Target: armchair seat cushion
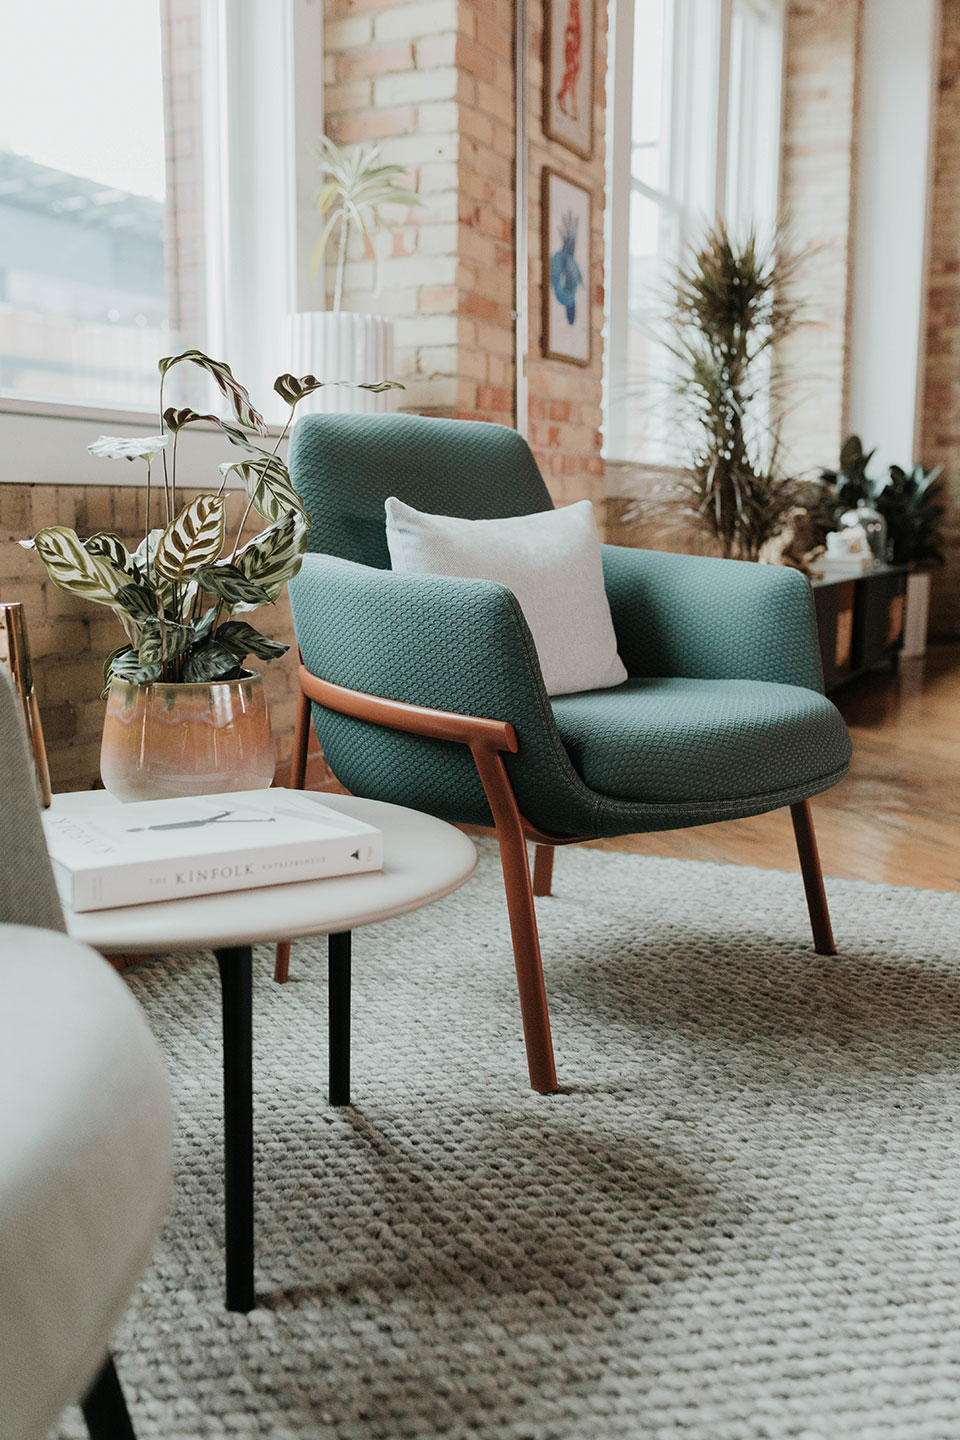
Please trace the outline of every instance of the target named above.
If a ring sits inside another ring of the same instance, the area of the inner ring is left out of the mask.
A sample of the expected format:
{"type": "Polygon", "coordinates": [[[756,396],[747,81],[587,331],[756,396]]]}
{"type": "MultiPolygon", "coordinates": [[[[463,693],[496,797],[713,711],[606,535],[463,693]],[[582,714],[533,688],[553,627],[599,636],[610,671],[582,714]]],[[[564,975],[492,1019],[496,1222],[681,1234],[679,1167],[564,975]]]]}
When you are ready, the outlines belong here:
{"type": "Polygon", "coordinates": [[[710,804],[799,790],[845,770],[850,758],[850,738],[841,717],[831,702],[815,690],[763,681],[730,679],[635,678],[616,688],[558,697],[551,701],[557,728],[575,769],[590,789],[618,800],[650,804],[710,804]]]}

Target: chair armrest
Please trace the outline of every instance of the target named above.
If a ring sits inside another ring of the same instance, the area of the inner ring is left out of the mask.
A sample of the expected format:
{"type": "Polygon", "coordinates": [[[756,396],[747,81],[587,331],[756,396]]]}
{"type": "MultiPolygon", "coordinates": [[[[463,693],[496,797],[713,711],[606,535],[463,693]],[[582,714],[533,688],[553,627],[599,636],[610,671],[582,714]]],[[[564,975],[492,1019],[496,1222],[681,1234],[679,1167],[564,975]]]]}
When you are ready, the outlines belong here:
{"type": "Polygon", "coordinates": [[[371,568],[328,555],[308,554],[289,588],[298,641],[305,666],[312,673],[341,686],[436,710],[522,723],[525,716],[537,722],[550,712],[533,640],[516,598],[507,588],[494,582],[371,568]]]}
{"type": "Polygon", "coordinates": [[[620,653],[631,676],[668,676],[706,679],[743,678],[788,684],[823,692],[823,676],[812,590],[806,577],[798,571],[784,567],[611,546],[603,546],[604,577],[620,653]]]}
{"type": "MultiPolygon", "coordinates": [[[[505,760],[522,812],[544,829],[574,834],[568,791],[582,789],[561,742],[543,683],[534,642],[515,596],[506,587],[490,581],[379,570],[327,555],[309,554],[289,588],[297,637],[306,670],[337,686],[434,710],[510,723],[516,731],[517,751],[505,760]]],[[[453,821],[490,825],[491,815],[468,747],[448,740],[394,730],[314,703],[314,725],[328,763],[339,780],[354,793],[416,807],[453,821]]]]}

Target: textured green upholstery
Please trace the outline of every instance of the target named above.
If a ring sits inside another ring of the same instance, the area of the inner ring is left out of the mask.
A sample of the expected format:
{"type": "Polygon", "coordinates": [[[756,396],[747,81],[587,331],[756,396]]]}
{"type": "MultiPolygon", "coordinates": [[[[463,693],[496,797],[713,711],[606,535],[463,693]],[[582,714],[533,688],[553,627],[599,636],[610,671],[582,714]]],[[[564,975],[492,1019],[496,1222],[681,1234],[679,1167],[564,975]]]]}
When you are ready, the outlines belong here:
{"type": "Polygon", "coordinates": [[[391,568],[385,529],[384,501],[393,494],[416,509],[475,520],[520,515],[554,508],[552,501],[529,447],[515,431],[495,425],[402,415],[315,415],[302,417],[293,431],[290,453],[290,471],[312,517],[309,548],[383,569],[391,568]]]}
{"type": "MultiPolygon", "coordinates": [[[[400,416],[316,416],[298,423],[291,452],[291,474],[313,517],[310,553],[290,589],[298,640],[308,670],[342,686],[440,710],[511,721],[517,731],[519,752],[505,759],[521,811],[534,825],[557,834],[596,837],[672,828],[758,813],[793,803],[828,788],[844,775],[849,761],[849,737],[835,708],[823,696],[812,601],[803,576],[777,568],[604,547],[604,570],[622,657],[636,680],[614,690],[547,699],[533,642],[515,597],[495,582],[392,572],[387,567],[383,499],[390,493],[421,509],[477,519],[549,508],[550,500],[526,443],[503,427],[400,416]]],[[[452,820],[489,824],[491,817],[470,754],[463,746],[393,731],[313,706],[316,732],[335,774],[353,792],[413,806],[452,820]]]]}
{"type": "Polygon", "coordinates": [[[737,679],[639,678],[613,689],[554,698],[553,713],[562,741],[578,773],[592,789],[626,800],[663,802],[722,801],[739,795],[770,793],[807,784],[811,777],[828,777],[845,768],[849,758],[849,737],[835,707],[818,692],[792,685],[737,679]]]}

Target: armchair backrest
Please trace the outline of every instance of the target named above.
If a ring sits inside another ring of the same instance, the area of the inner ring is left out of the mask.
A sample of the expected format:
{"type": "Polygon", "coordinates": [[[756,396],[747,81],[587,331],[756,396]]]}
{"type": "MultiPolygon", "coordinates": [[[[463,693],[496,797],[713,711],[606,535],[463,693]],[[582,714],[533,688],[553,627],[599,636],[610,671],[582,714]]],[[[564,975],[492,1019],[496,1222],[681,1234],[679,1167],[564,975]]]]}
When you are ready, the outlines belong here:
{"type": "Polygon", "coordinates": [[[32,759],[28,751],[20,706],[7,670],[0,664],[0,776],[2,780],[2,825],[0,829],[0,923],[29,925],[63,931],[65,925],[41,822],[39,800],[32,759]]]}
{"type": "Polygon", "coordinates": [[[500,425],[398,414],[386,415],[319,414],[305,416],[295,425],[290,448],[290,474],[313,519],[307,548],[381,569],[391,568],[385,530],[384,502],[391,494],[419,510],[468,519],[500,518],[553,509],[550,495],[527,443],[516,431],[500,425]]]}

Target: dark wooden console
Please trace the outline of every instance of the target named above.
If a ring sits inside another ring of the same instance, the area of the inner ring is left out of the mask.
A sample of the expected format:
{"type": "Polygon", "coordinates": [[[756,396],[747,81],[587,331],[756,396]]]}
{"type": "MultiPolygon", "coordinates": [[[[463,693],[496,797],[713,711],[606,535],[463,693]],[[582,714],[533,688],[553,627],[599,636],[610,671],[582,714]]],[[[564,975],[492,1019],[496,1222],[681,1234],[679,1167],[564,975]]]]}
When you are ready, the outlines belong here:
{"type": "Polygon", "coordinates": [[[903,629],[904,603],[908,566],[883,566],[867,571],[851,568],[830,567],[822,579],[812,580],[826,688],[828,692],[886,659],[892,659],[900,647],[903,629]]]}

